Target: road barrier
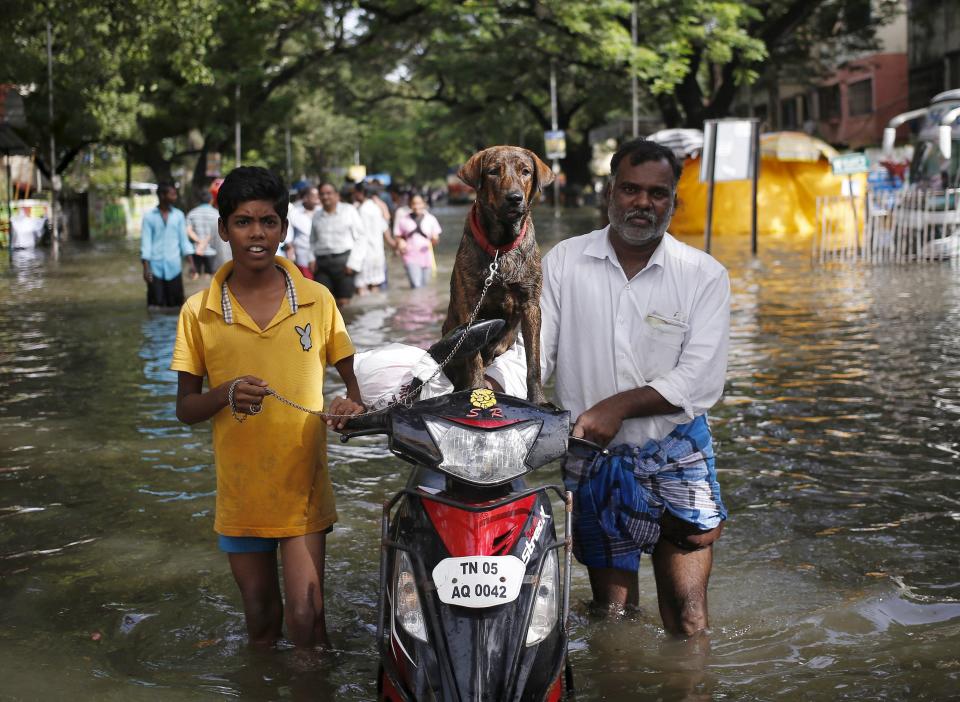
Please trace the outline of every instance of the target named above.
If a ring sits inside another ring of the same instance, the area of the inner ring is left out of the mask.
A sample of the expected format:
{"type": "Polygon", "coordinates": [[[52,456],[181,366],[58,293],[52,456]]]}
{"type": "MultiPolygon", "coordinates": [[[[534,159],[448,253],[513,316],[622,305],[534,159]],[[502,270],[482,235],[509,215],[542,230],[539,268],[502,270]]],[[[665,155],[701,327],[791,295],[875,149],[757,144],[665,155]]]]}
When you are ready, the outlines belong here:
{"type": "Polygon", "coordinates": [[[928,262],[960,257],[960,189],[937,190],[904,189],[896,191],[869,191],[865,197],[831,196],[817,198],[818,230],[813,239],[812,258],[818,263],[862,261],[871,264],[901,264],[911,262],[928,262]]]}

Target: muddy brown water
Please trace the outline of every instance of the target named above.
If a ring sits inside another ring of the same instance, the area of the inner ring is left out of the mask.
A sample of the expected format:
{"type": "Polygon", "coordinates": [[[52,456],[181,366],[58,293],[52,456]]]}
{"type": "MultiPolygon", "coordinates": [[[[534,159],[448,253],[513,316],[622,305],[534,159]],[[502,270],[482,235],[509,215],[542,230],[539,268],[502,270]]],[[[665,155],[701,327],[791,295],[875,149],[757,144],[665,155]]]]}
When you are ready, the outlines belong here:
{"type": "MultiPolygon", "coordinates": [[[[717,550],[710,590],[711,644],[691,651],[666,640],[659,625],[651,569],[643,563],[641,611],[612,626],[588,612],[589,587],[582,566],[573,570],[572,654],[579,700],[939,700],[960,697],[960,469],[960,268],[949,263],[868,268],[810,266],[808,241],[762,240],[760,258],[751,260],[745,238],[718,237],[714,254],[731,270],[733,290],[732,343],[726,397],[712,412],[723,491],[732,517],[717,550]]],[[[20,253],[0,269],[0,699],[178,700],[227,698],[373,700],[379,504],[405,481],[407,469],[374,438],[330,447],[340,520],[330,540],[327,570],[328,621],[335,649],[319,662],[285,649],[264,655],[247,652],[239,597],[212,531],[214,488],[209,425],[186,428],[174,416],[175,375],[168,370],[177,317],[145,310],[137,247],[132,241],[66,245],[56,262],[46,252],[20,253]]],[[[412,293],[393,261],[390,291],[360,299],[347,313],[348,329],[361,349],[397,340],[425,346],[437,337],[446,306],[449,273],[465,209],[439,208],[444,229],[435,284],[412,293]]],[[[571,212],[556,221],[545,209],[537,214],[541,245],[593,228],[592,211],[571,212]]],[[[539,478],[557,481],[552,465],[539,478]]]]}

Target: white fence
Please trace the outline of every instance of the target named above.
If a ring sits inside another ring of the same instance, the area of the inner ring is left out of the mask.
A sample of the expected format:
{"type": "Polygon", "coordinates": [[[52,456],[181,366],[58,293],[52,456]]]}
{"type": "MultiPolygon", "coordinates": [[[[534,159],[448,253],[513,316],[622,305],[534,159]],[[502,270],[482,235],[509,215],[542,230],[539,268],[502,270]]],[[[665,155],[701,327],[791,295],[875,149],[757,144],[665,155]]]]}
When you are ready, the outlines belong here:
{"type": "Polygon", "coordinates": [[[907,189],[899,191],[868,192],[866,197],[818,197],[817,202],[819,229],[813,239],[813,259],[821,263],[852,261],[862,261],[873,264],[936,261],[960,256],[960,188],[941,191],[907,189]]]}

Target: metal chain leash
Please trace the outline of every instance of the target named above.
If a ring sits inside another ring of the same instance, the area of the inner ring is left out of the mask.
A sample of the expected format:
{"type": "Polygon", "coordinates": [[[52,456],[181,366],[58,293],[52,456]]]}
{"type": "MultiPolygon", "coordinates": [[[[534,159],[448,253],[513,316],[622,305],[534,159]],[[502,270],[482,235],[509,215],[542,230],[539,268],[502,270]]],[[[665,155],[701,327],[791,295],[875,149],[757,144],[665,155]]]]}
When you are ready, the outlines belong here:
{"type": "MultiPolygon", "coordinates": [[[[466,329],[445,359],[428,378],[422,381],[422,385],[415,388],[409,385],[383,407],[375,410],[365,410],[359,413],[350,415],[331,414],[308,408],[284,397],[271,388],[266,389],[267,395],[272,396],[282,403],[306,413],[327,418],[353,418],[382,413],[399,405],[410,406],[414,395],[419,393],[421,387],[426,385],[435,379],[450,362],[466,339],[466,333],[473,326],[487,292],[494,282],[499,272],[499,252],[498,250],[488,268],[488,272],[479,299],[466,324],[466,329]]],[[[228,388],[228,402],[234,419],[242,423],[248,414],[254,415],[262,412],[262,403],[251,405],[248,413],[241,413],[235,403],[235,390],[241,379],[235,379],[228,388]]]]}

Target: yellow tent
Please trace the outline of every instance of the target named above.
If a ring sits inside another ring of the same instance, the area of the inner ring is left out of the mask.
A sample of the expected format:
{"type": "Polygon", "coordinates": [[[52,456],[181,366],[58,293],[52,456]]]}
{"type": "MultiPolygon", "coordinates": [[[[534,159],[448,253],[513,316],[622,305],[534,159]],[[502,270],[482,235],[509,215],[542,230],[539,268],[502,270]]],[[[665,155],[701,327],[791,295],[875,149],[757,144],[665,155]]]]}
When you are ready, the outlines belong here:
{"type": "MultiPolygon", "coordinates": [[[[818,227],[816,204],[817,196],[837,196],[845,194],[842,188],[846,178],[831,175],[829,160],[839,152],[821,140],[797,132],[780,132],[761,135],[761,161],[757,200],[757,219],[758,235],[811,236],[818,227]]],[[[705,227],[708,184],[699,182],[700,158],[686,160],[678,188],[679,203],[670,225],[671,233],[689,235],[702,234],[705,227]]],[[[713,234],[749,234],[751,214],[750,201],[751,183],[747,181],[716,182],[714,196],[713,234]]],[[[863,193],[865,175],[854,176],[858,182],[857,191],[863,193]]]]}

